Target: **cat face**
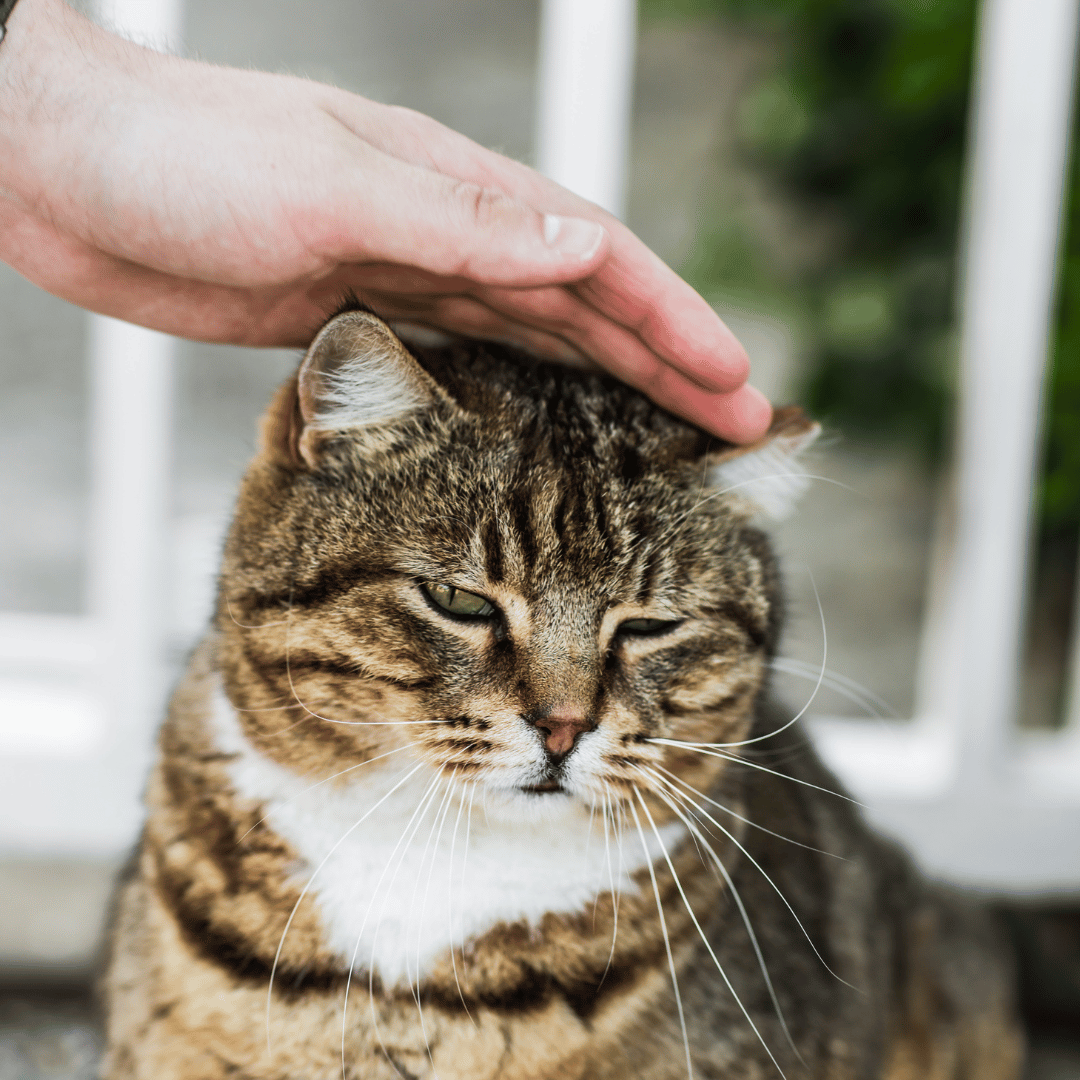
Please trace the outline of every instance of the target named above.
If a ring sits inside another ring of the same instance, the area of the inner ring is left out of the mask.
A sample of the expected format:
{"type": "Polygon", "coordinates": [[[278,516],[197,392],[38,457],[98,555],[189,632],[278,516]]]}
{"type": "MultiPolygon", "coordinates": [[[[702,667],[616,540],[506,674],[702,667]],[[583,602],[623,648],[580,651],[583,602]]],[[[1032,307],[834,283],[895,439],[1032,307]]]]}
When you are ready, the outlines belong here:
{"type": "Polygon", "coordinates": [[[348,312],[324,327],[294,380],[281,390],[264,423],[263,448],[246,479],[226,554],[217,622],[226,690],[257,746],[290,769],[331,775],[382,755],[403,753],[483,790],[486,806],[510,812],[627,797],[652,770],[669,769],[703,783],[719,760],[682,752],[670,743],[735,743],[745,737],[779,629],[776,571],[766,541],[750,521],[763,483],[774,502],[792,486],[791,456],[816,432],[802,417],[783,416],[754,461],[661,411],[636,392],[597,376],[537,364],[505,351],[474,345],[408,353],[385,325],[365,312],[348,312]],[[775,476],[771,486],[756,477],[755,468],[775,476]]]}

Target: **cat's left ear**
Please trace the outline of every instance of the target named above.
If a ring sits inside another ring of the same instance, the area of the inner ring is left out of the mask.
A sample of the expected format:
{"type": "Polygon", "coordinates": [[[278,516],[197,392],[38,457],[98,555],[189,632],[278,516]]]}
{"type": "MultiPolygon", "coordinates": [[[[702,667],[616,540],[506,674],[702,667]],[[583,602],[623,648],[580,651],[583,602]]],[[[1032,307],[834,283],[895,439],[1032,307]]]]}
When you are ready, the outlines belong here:
{"type": "Polygon", "coordinates": [[[746,446],[730,446],[708,457],[707,485],[719,493],[729,493],[752,513],[774,520],[781,520],[789,515],[809,485],[809,480],[799,460],[801,455],[821,434],[821,425],[809,419],[796,405],[776,409],[769,429],[761,439],[746,446]]]}
{"type": "Polygon", "coordinates": [[[431,406],[445,396],[384,321],[369,311],[347,311],[328,322],[312,342],[294,378],[279,394],[266,418],[263,429],[263,447],[298,466],[317,467],[319,443],[331,433],[386,425],[431,406]]]}

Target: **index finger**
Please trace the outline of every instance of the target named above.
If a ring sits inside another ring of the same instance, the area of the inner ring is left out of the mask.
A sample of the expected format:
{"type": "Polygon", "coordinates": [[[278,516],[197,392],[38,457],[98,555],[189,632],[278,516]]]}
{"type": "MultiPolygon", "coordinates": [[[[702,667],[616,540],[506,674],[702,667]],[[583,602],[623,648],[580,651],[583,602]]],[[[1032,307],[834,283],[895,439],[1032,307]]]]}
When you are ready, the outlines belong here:
{"type": "Polygon", "coordinates": [[[701,295],[661,260],[631,230],[607,212],[524,165],[478,146],[463,136],[447,131],[448,139],[425,144],[426,160],[436,169],[469,176],[486,187],[498,187],[512,197],[544,211],[600,220],[608,232],[611,244],[609,256],[596,272],[568,286],[584,301],[600,313],[637,335],[660,359],[707,391],[727,393],[740,388],[749,376],[749,359],[741,344],[701,295]]]}
{"type": "Polygon", "coordinates": [[[740,342],[703,298],[626,228],[608,226],[613,248],[608,258],[592,275],[568,286],[584,301],[637,335],[652,352],[681,374],[708,391],[724,393],[734,391],[745,383],[750,373],[750,359],[740,342]]]}

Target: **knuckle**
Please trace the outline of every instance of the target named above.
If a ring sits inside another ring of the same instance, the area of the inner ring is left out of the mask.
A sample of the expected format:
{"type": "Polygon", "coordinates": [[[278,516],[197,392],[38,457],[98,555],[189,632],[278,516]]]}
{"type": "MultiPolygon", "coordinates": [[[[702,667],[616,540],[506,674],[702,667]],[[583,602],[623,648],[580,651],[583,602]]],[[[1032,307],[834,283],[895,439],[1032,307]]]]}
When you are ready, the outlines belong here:
{"type": "Polygon", "coordinates": [[[466,224],[470,227],[486,231],[504,224],[513,216],[514,203],[503,194],[470,182],[462,181],[456,185],[457,202],[466,218],[466,224]]]}

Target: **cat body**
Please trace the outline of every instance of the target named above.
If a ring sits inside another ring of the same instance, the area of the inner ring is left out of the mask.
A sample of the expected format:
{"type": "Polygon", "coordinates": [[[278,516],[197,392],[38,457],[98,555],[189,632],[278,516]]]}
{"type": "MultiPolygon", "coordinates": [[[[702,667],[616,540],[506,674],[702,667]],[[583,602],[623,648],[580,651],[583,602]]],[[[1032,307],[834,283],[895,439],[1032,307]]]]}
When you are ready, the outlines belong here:
{"type": "Polygon", "coordinates": [[[872,834],[766,689],[782,611],[775,563],[753,513],[794,485],[793,456],[814,434],[805,419],[783,412],[763,445],[743,453],[671,417],[625,386],[474,343],[408,353],[384,324],[365,311],[347,311],[328,323],[264,419],[261,449],[245,479],[222,568],[217,616],[172,701],[147,795],[149,814],[140,847],[119,889],[104,987],[110,1027],[105,1076],[117,1080],[496,1079],[759,1077],[1016,1080],[1021,1059],[1008,968],[992,925],[981,914],[922,882],[902,854],[872,834]]]}

